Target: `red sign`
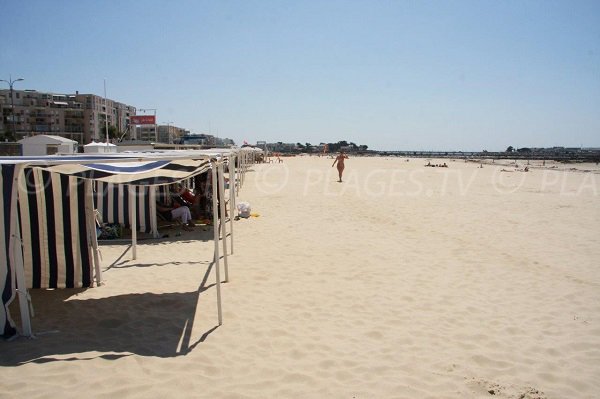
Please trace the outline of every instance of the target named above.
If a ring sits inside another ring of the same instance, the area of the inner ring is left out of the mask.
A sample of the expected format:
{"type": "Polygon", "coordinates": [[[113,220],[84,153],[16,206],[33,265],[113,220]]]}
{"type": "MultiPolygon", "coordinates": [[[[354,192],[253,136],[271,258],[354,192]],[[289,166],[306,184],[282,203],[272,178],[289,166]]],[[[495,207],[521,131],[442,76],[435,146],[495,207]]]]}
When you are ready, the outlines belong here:
{"type": "Polygon", "coordinates": [[[130,120],[131,124],[140,125],[152,125],[156,124],[156,117],[153,115],[133,115],[135,116],[130,116],[130,120]]]}

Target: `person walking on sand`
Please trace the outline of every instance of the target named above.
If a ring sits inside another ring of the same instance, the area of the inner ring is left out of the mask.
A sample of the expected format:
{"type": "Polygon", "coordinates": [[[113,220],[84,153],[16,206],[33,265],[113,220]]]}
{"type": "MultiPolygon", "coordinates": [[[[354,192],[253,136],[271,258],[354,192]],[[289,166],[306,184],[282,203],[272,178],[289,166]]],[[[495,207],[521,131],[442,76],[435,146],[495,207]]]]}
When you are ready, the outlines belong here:
{"type": "Polygon", "coordinates": [[[340,151],[340,154],[336,157],[334,163],[333,162],[332,167],[337,163],[337,167],[339,175],[339,179],[338,182],[342,182],[342,176],[345,165],[344,164],[344,159],[348,159],[348,156],[342,151],[340,151]]]}

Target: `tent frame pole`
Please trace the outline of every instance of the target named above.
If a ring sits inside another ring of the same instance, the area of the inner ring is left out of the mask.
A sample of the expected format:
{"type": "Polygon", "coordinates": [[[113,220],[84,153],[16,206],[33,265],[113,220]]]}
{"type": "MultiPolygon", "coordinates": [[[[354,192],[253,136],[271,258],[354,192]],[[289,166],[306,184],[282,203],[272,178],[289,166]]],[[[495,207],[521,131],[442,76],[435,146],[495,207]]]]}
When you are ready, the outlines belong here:
{"type": "Polygon", "coordinates": [[[224,190],[224,169],[223,164],[221,161],[218,166],[218,186],[219,194],[220,222],[219,226],[221,231],[223,250],[224,268],[225,276],[225,282],[229,282],[228,273],[228,258],[226,230],[226,212],[224,190]]]}
{"type": "Polygon", "coordinates": [[[99,253],[96,228],[96,217],[93,202],[93,189],[91,181],[86,180],[84,181],[85,199],[85,208],[88,226],[88,237],[92,248],[95,279],[97,287],[102,284],[102,278],[101,263],[99,257],[99,253]]]}
{"type": "Polygon", "coordinates": [[[132,239],[132,260],[137,260],[137,206],[136,187],[132,185],[129,185],[129,201],[131,209],[130,212],[130,220],[132,239]]]}
{"type": "Polygon", "coordinates": [[[156,207],[156,194],[157,186],[149,186],[148,189],[149,204],[150,212],[150,219],[152,234],[154,238],[159,238],[160,234],[158,231],[157,210],[156,207]]]}
{"type": "Polygon", "coordinates": [[[234,226],[233,222],[234,220],[234,211],[236,207],[235,200],[235,190],[236,182],[235,184],[236,174],[236,165],[235,167],[236,155],[230,155],[228,174],[229,176],[229,195],[230,215],[229,219],[230,225],[230,252],[233,256],[234,250],[234,236],[233,232],[234,226]]]}
{"type": "Polygon", "coordinates": [[[221,295],[220,263],[219,244],[219,232],[218,228],[217,205],[217,186],[216,182],[217,178],[216,167],[217,167],[216,162],[211,160],[212,192],[213,212],[213,228],[214,250],[214,263],[216,275],[216,288],[217,298],[218,320],[218,324],[222,326],[222,318],[221,295]]]}

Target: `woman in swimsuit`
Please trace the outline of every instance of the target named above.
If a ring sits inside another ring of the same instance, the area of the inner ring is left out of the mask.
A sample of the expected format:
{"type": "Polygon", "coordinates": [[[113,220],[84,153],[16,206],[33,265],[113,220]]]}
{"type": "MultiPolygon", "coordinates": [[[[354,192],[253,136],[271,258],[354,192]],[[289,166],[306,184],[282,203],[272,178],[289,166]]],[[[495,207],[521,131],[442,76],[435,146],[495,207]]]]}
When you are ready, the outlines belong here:
{"type": "Polygon", "coordinates": [[[338,182],[342,182],[342,176],[345,165],[344,164],[344,160],[348,158],[347,154],[346,156],[343,151],[340,151],[340,153],[336,158],[333,164],[332,163],[332,167],[337,163],[337,167],[339,175],[339,179],[338,182]]]}

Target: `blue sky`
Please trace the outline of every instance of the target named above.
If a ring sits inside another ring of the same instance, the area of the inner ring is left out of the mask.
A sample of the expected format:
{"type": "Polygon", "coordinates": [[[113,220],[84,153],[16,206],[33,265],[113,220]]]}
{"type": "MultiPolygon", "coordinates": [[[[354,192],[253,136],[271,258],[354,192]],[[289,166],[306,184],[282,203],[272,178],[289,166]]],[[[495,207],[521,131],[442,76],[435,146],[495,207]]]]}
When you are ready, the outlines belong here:
{"type": "Polygon", "coordinates": [[[508,147],[600,146],[600,1],[267,1],[44,1],[0,0],[0,79],[24,77],[14,88],[63,93],[81,92],[102,95],[105,77],[108,97],[141,108],[157,108],[158,122],[170,122],[198,133],[210,133],[239,141],[336,142],[343,139],[378,149],[451,150],[504,150],[508,147]]]}

